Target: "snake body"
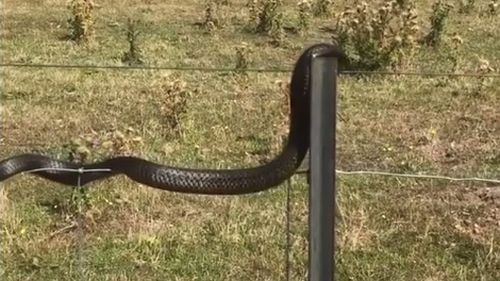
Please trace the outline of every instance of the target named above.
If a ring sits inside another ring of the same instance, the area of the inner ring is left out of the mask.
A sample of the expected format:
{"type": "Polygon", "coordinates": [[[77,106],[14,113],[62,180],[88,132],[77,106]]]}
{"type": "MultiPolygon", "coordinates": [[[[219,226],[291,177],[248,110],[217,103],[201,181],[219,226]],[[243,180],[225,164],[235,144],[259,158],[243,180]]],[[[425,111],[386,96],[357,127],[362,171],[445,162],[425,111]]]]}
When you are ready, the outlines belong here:
{"type": "Polygon", "coordinates": [[[310,134],[311,60],[317,56],[330,56],[343,57],[343,53],[335,45],[325,44],[316,44],[306,49],[298,59],[293,69],[290,87],[290,125],[287,143],[279,155],[269,162],[261,166],[249,168],[220,170],[208,169],[193,169],[174,167],[159,164],[139,158],[126,156],[111,158],[100,162],[88,164],[80,164],[52,159],[45,156],[34,154],[24,154],[11,157],[0,162],[0,182],[22,172],[29,172],[39,169],[32,173],[49,180],[66,185],[80,186],[118,174],[123,174],[135,181],[154,188],[177,192],[199,194],[241,194],[259,192],[278,185],[291,176],[299,166],[304,158],[309,148],[310,134]],[[69,171],[62,171],[62,169],[110,169],[109,172],[76,173],[69,171]]]}

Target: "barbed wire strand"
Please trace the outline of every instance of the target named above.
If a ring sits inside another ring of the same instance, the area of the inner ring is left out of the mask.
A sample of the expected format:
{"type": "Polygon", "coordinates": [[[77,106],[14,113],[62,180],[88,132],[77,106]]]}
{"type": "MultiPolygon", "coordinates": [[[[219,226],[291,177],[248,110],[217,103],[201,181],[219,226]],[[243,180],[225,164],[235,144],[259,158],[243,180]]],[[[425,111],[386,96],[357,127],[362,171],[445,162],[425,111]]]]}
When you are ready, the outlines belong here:
{"type": "MultiPolygon", "coordinates": [[[[30,64],[22,63],[0,63],[0,68],[50,68],[73,69],[97,69],[120,70],[161,70],[184,71],[217,72],[231,72],[238,71],[264,73],[289,73],[293,69],[280,67],[276,68],[255,68],[239,69],[232,67],[205,67],[183,66],[131,66],[109,65],[75,64],[54,64],[34,63],[30,64]]],[[[339,71],[339,75],[372,75],[415,76],[449,77],[469,77],[492,78],[500,78],[500,73],[492,73],[464,72],[460,73],[452,72],[406,71],[376,71],[354,70],[343,70],[339,71]]]]}

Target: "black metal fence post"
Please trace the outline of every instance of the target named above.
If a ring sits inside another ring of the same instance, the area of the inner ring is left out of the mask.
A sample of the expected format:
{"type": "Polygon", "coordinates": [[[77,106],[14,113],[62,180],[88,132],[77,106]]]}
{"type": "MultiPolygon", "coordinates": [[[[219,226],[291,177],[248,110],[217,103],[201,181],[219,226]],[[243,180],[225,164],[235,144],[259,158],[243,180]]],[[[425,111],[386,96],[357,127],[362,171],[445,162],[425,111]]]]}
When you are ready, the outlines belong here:
{"type": "Polygon", "coordinates": [[[335,177],[335,146],[337,79],[338,59],[330,55],[318,55],[312,60],[311,73],[311,83],[312,90],[311,105],[310,168],[309,219],[309,281],[334,281],[334,259],[335,235],[334,231],[335,177]]]}

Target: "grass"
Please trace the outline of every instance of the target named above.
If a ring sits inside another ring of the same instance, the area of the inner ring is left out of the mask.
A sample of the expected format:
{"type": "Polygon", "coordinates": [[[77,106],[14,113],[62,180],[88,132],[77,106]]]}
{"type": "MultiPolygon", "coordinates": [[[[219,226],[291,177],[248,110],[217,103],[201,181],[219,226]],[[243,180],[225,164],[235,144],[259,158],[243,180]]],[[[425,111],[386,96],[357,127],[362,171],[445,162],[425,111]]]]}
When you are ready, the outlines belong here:
{"type": "MultiPolygon", "coordinates": [[[[118,177],[91,185],[87,191],[88,201],[81,211],[76,210],[72,189],[29,176],[21,176],[4,182],[0,195],[0,278],[4,280],[276,280],[284,279],[285,213],[286,185],[258,194],[235,197],[214,197],[177,194],[157,191],[118,177]],[[72,227],[77,219],[83,220],[83,229],[72,227]]],[[[31,69],[2,68],[0,159],[29,150],[67,159],[76,141],[90,150],[90,159],[98,159],[110,154],[132,154],[178,166],[226,168],[258,165],[277,154],[287,133],[288,111],[286,87],[289,73],[247,74],[133,70],[31,69]]],[[[337,270],[340,280],[472,280],[495,281],[500,279],[500,202],[481,196],[496,187],[488,184],[357,176],[342,176],[339,180],[339,215],[337,233],[337,270]]],[[[355,77],[342,76],[339,81],[338,168],[345,170],[372,169],[385,171],[499,178],[500,172],[500,109],[499,79],[491,79],[482,89],[478,78],[448,78],[373,76],[355,77]]],[[[236,46],[246,41],[250,49],[249,67],[291,67],[301,50],[310,43],[330,39],[316,27],[329,24],[328,19],[316,19],[304,35],[289,34],[284,45],[277,49],[268,38],[245,32],[243,1],[230,1],[231,5],[223,9],[224,27],[208,33],[195,24],[203,19],[203,4],[196,1],[105,1],[97,10],[95,43],[85,47],[65,40],[68,12],[63,1],[4,0],[0,47],[3,61],[21,63],[121,64],[121,55],[128,48],[124,30],[128,17],[138,18],[151,26],[140,35],[145,64],[209,67],[236,65],[236,46]]],[[[477,67],[479,57],[488,60],[493,68],[500,69],[499,18],[482,16],[477,12],[459,16],[456,11],[451,13],[447,35],[459,32],[465,43],[457,50],[461,68],[470,71],[477,67]]],[[[302,175],[292,178],[292,280],[303,280],[307,273],[307,185],[302,175]]],[[[448,49],[422,49],[412,65],[414,70],[448,71],[448,49]]],[[[427,1],[418,1],[422,19],[427,15],[427,1]]],[[[478,6],[485,6],[487,1],[477,1],[478,6]]],[[[293,14],[292,4],[286,14],[293,14]]]]}

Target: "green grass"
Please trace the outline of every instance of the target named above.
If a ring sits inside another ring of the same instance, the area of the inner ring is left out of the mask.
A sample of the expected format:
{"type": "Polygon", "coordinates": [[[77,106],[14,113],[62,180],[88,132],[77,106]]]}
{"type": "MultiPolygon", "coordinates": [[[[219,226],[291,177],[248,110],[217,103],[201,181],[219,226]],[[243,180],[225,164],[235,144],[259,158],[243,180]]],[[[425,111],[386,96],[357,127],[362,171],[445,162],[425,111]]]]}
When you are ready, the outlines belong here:
{"type": "MultiPolygon", "coordinates": [[[[18,176],[4,183],[0,195],[0,276],[2,280],[282,280],[284,275],[286,185],[254,195],[213,197],[168,193],[141,186],[120,176],[88,186],[86,206],[78,213],[73,190],[32,176],[18,176]],[[72,227],[79,217],[83,220],[83,229],[72,227]]],[[[177,166],[223,168],[246,167],[265,162],[278,153],[287,134],[288,110],[286,84],[290,78],[288,73],[251,73],[247,74],[175,71],[2,68],[0,159],[23,152],[35,151],[64,159],[80,145],[90,150],[90,159],[98,159],[115,154],[132,154],[177,166]]],[[[482,199],[491,184],[388,178],[369,176],[341,176],[338,183],[337,271],[340,280],[472,280],[495,281],[500,279],[500,201],[482,199]]],[[[481,88],[479,78],[441,78],[406,76],[341,77],[339,81],[338,168],[344,170],[372,169],[386,171],[500,178],[500,79],[491,79],[481,88]]],[[[98,3],[95,42],[86,47],[66,41],[68,11],[63,0],[4,0],[0,48],[3,62],[122,65],[121,58],[127,47],[125,28],[128,16],[148,22],[139,40],[146,64],[209,67],[235,67],[237,45],[248,42],[250,67],[291,67],[302,49],[311,42],[328,41],[330,36],[318,28],[331,22],[331,18],[315,19],[309,31],[301,35],[289,33],[283,47],[274,47],[269,38],[246,32],[244,1],[233,1],[223,9],[224,28],[208,33],[194,24],[203,20],[204,4],[197,1],[109,1],[98,3]]],[[[488,60],[493,68],[500,70],[500,21],[497,17],[486,17],[476,10],[468,15],[451,13],[445,41],[457,31],[465,43],[456,51],[463,71],[475,71],[481,58],[488,60]]],[[[307,186],[303,175],[292,178],[292,280],[303,280],[307,273],[307,186]]],[[[437,50],[421,49],[411,65],[415,71],[450,71],[449,49],[444,47],[437,50]]],[[[421,20],[427,20],[429,1],[418,1],[421,20]]],[[[290,5],[285,12],[293,20],[295,6],[290,5]]],[[[488,1],[476,1],[479,10],[485,8],[488,1]]]]}

